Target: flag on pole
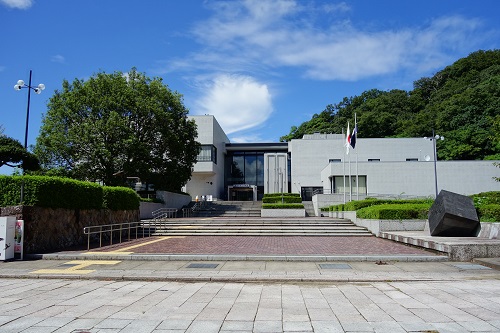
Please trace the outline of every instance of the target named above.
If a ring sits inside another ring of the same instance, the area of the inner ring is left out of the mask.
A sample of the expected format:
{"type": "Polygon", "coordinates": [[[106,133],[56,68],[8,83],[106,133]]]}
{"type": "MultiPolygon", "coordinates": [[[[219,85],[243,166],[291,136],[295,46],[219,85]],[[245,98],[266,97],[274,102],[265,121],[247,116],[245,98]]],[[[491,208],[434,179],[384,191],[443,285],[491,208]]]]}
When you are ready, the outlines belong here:
{"type": "Polygon", "coordinates": [[[348,156],[349,152],[349,148],[351,140],[350,130],[349,121],[348,124],[346,135],[346,141],[345,145],[346,149],[346,153],[348,156]]]}
{"type": "Polygon", "coordinates": [[[351,136],[350,137],[350,145],[351,145],[353,149],[355,149],[357,134],[358,129],[357,127],[357,123],[355,123],[355,127],[354,128],[351,136]]]}

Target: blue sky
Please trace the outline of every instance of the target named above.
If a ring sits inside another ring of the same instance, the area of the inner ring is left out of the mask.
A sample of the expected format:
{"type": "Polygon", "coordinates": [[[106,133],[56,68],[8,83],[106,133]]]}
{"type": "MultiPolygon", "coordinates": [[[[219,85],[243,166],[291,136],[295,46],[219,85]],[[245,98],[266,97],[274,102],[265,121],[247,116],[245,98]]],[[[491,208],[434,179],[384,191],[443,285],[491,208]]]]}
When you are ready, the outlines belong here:
{"type": "Polygon", "coordinates": [[[29,127],[29,144],[35,143],[48,100],[61,85],[63,80],[86,79],[98,71],[127,71],[134,67],[151,77],[160,76],[172,90],[180,92],[191,115],[214,114],[232,142],[275,142],[283,135],[321,111],[329,104],[340,102],[343,97],[358,95],[369,89],[412,89],[413,80],[428,76],[476,50],[500,48],[500,0],[421,0],[417,1],[383,0],[330,1],[284,0],[211,1],[195,0],[93,0],[79,1],[57,0],[0,0],[0,122],[7,135],[24,142],[27,90],[16,91],[12,88],[20,78],[28,82],[29,70],[33,70],[33,84],[44,83],[47,89],[40,95],[32,94],[29,127]]]}

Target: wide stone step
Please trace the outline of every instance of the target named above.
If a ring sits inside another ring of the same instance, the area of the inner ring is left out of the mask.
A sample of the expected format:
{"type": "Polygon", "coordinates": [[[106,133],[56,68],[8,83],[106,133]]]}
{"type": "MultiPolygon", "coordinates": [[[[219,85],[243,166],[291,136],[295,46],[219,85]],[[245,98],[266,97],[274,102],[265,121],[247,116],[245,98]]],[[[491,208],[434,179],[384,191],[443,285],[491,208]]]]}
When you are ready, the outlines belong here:
{"type": "Polygon", "coordinates": [[[223,234],[219,232],[215,233],[194,233],[190,232],[180,233],[172,233],[155,233],[151,235],[156,236],[299,236],[322,237],[352,237],[373,237],[373,234],[369,233],[355,233],[351,232],[341,233],[306,233],[304,232],[300,233],[298,232],[294,233],[272,232],[267,233],[263,232],[244,233],[240,232],[223,233],[223,234]]]}

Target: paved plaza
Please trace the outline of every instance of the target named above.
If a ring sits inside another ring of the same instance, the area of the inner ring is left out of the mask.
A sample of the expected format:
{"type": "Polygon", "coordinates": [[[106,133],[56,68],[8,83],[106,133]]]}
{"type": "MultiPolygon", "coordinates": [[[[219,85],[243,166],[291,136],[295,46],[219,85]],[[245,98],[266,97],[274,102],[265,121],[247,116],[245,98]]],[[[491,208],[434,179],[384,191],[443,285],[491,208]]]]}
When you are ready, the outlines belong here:
{"type": "Polygon", "coordinates": [[[212,332],[421,332],[431,333],[464,332],[500,332],[500,261],[497,257],[473,262],[455,262],[447,260],[442,254],[374,237],[148,237],[96,249],[66,251],[39,256],[37,260],[0,262],[0,333],[21,332],[123,333],[212,332]]]}

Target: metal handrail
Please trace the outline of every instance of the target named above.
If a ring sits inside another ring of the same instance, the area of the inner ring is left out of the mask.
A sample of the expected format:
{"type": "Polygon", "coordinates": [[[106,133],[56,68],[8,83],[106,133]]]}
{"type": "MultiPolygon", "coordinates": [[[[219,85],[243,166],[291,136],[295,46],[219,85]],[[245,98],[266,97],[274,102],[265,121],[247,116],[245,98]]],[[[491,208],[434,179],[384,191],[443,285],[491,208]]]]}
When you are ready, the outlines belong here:
{"type": "MultiPolygon", "coordinates": [[[[124,230],[128,230],[128,241],[130,241],[130,237],[131,231],[135,229],[135,235],[137,240],[138,236],[138,229],[144,227],[142,222],[128,222],[124,223],[110,224],[105,225],[93,226],[84,227],[84,235],[88,236],[87,246],[88,244],[87,250],[91,249],[90,248],[90,236],[93,234],[99,234],[99,247],[102,247],[102,237],[103,233],[110,233],[110,242],[109,246],[113,244],[113,232],[119,232],[119,242],[122,243],[122,234],[124,230]]],[[[144,231],[142,236],[144,238],[144,231]]]]}
{"type": "Polygon", "coordinates": [[[154,220],[164,219],[169,218],[173,218],[177,217],[178,208],[160,208],[160,209],[153,211],[152,214],[154,220]]]}

